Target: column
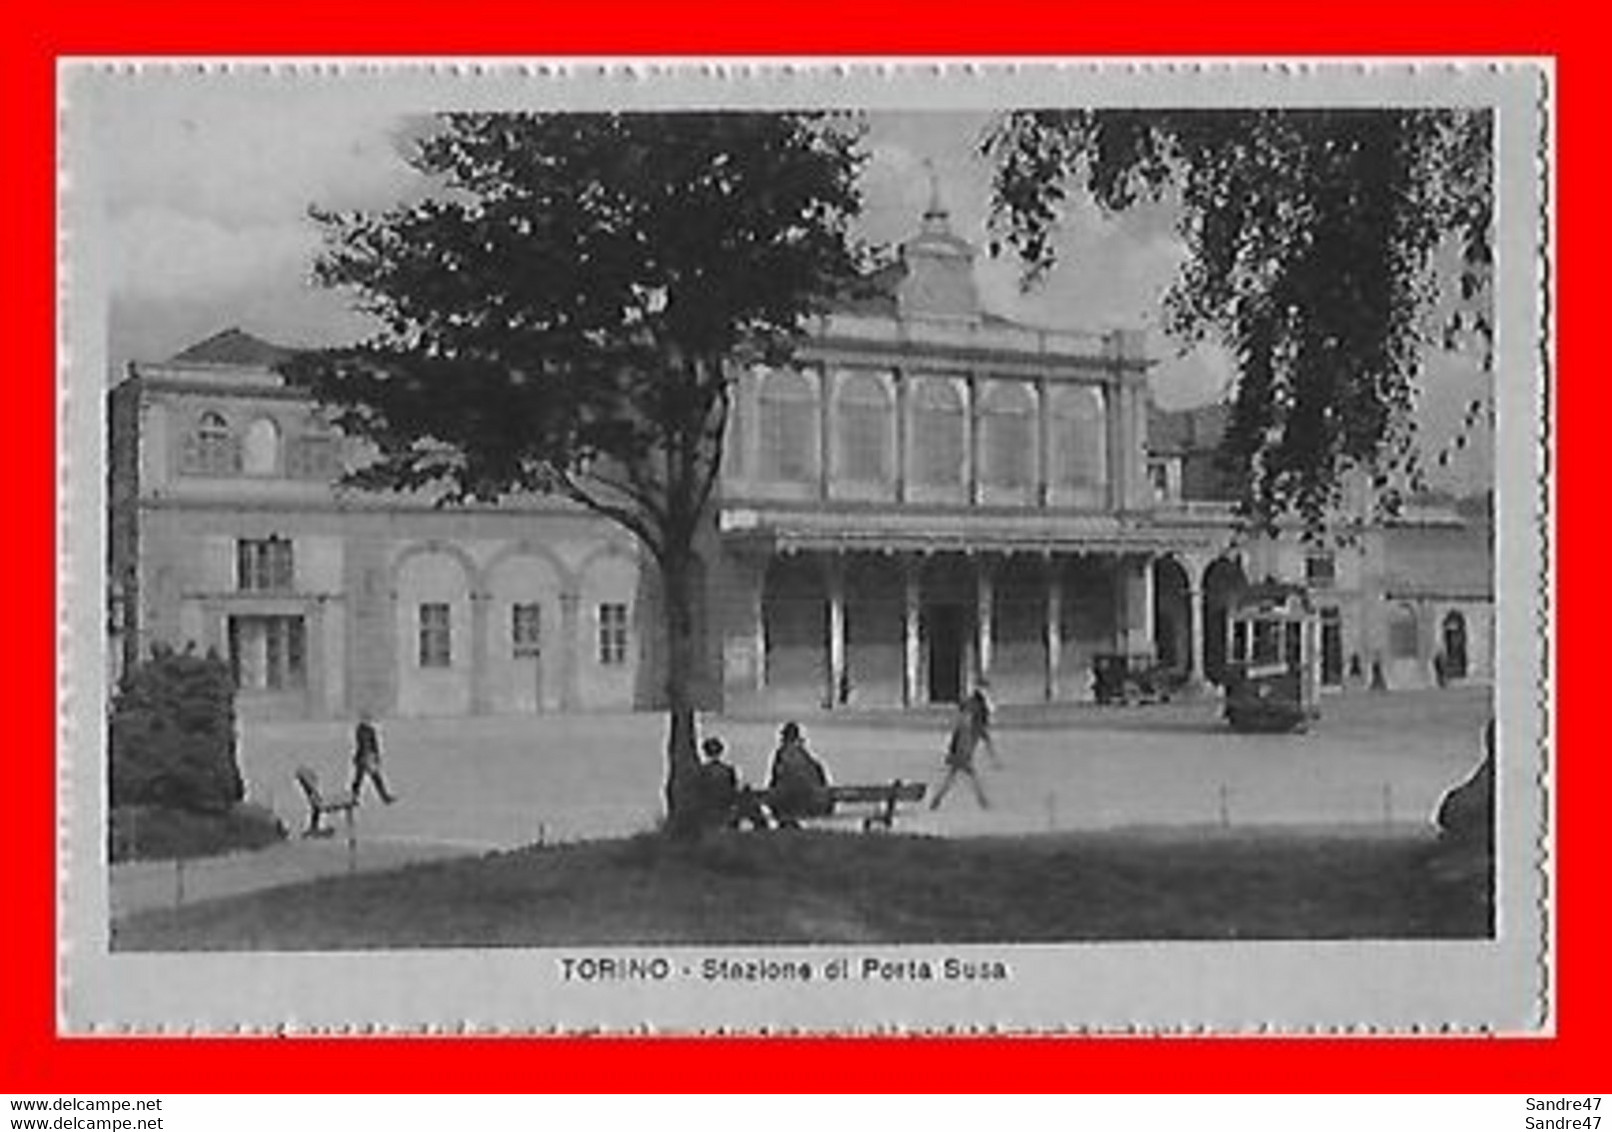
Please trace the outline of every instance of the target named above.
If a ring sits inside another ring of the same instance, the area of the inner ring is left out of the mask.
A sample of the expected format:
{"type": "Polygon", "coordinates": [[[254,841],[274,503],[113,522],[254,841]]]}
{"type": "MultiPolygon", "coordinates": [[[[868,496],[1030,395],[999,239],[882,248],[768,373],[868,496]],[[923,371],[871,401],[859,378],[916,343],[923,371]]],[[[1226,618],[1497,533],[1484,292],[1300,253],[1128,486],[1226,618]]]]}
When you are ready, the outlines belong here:
{"type": "Polygon", "coordinates": [[[966,487],[968,502],[976,506],[980,501],[982,434],[982,422],[979,410],[980,400],[983,389],[983,382],[977,373],[970,372],[966,381],[967,395],[966,417],[967,429],[966,487]]]}
{"type": "Polygon", "coordinates": [[[1051,386],[1047,377],[1043,374],[1036,383],[1038,408],[1037,415],[1037,479],[1036,500],[1038,506],[1045,507],[1052,503],[1052,473],[1053,467],[1051,455],[1052,425],[1050,400],[1051,386]]]}
{"type": "Polygon", "coordinates": [[[330,702],[326,688],[328,659],[326,655],[325,636],[326,597],[321,595],[303,606],[304,642],[304,713],[307,718],[328,716],[330,702]]]}
{"type": "Polygon", "coordinates": [[[819,453],[819,498],[826,500],[830,497],[833,467],[834,436],[833,423],[833,379],[828,367],[819,368],[819,453]]]}
{"type": "Polygon", "coordinates": [[[196,642],[199,652],[204,655],[211,650],[228,663],[231,658],[228,625],[229,619],[225,612],[221,603],[217,601],[204,601],[201,605],[203,623],[201,633],[203,639],[196,642]]]}
{"type": "Polygon", "coordinates": [[[829,613],[828,638],[828,676],[827,703],[831,709],[840,704],[840,691],[846,674],[845,661],[845,613],[843,564],[838,555],[830,555],[826,563],[829,613]]]}
{"type": "Polygon", "coordinates": [[[911,438],[909,374],[905,371],[897,368],[893,373],[895,400],[894,408],[896,425],[895,434],[894,469],[895,495],[897,502],[905,502],[907,498],[907,485],[909,450],[911,438]]]}
{"type": "Polygon", "coordinates": [[[991,560],[983,554],[976,557],[976,626],[977,630],[976,659],[977,677],[989,678],[992,662],[994,592],[991,560]]]}
{"type": "Polygon", "coordinates": [[[1202,684],[1205,672],[1205,623],[1203,607],[1203,584],[1195,563],[1186,563],[1188,578],[1188,589],[1190,640],[1188,656],[1188,684],[1202,684]]]}
{"type": "Polygon", "coordinates": [[[1144,641],[1143,650],[1152,655],[1156,650],[1157,631],[1156,620],[1156,573],[1154,569],[1154,560],[1152,556],[1143,556],[1140,567],[1142,596],[1142,625],[1144,641]]]}
{"type": "Polygon", "coordinates": [[[1126,651],[1132,654],[1152,654],[1155,648],[1155,618],[1152,558],[1144,555],[1123,559],[1124,589],[1126,593],[1126,651]]]}
{"type": "Polygon", "coordinates": [[[767,560],[762,560],[756,573],[752,606],[752,646],[754,655],[752,670],[754,689],[758,692],[763,692],[767,685],[766,589],[767,560]]]}
{"type": "Polygon", "coordinates": [[[1049,554],[1044,563],[1047,585],[1045,608],[1046,623],[1045,630],[1046,663],[1045,670],[1045,698],[1049,701],[1057,701],[1059,694],[1059,672],[1062,648],[1061,626],[1063,597],[1063,578],[1058,557],[1049,554]]]}
{"type": "Polygon", "coordinates": [[[1153,614],[1153,592],[1151,562],[1150,556],[1124,556],[1117,559],[1118,637],[1121,650],[1133,655],[1152,652],[1154,645],[1153,614]]]}
{"type": "Polygon", "coordinates": [[[561,623],[560,632],[560,650],[561,710],[574,711],[580,707],[580,671],[582,651],[582,644],[579,639],[581,625],[580,610],[580,593],[568,589],[560,594],[561,623]]]}
{"type": "Polygon", "coordinates": [[[910,555],[903,558],[904,598],[903,629],[904,633],[904,662],[903,703],[909,707],[920,702],[921,658],[920,626],[921,612],[921,559],[910,555]]]}
{"type": "Polygon", "coordinates": [[[470,684],[471,713],[484,714],[489,711],[489,654],[488,609],[491,602],[491,594],[474,592],[470,595],[471,631],[471,661],[470,684]]]}

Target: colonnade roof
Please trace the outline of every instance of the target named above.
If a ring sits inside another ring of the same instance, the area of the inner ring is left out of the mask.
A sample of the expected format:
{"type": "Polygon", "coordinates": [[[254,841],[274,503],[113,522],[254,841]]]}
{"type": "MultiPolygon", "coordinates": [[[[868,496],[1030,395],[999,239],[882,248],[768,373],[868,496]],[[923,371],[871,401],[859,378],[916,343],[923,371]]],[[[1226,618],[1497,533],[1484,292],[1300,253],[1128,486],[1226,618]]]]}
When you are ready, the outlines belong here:
{"type": "Polygon", "coordinates": [[[979,513],[922,513],[882,511],[795,511],[736,508],[722,511],[720,523],[721,535],[727,544],[773,551],[864,551],[886,553],[1163,553],[1185,550],[1209,550],[1216,544],[1213,532],[1159,531],[1148,524],[1113,515],[1024,515],[979,513]]]}

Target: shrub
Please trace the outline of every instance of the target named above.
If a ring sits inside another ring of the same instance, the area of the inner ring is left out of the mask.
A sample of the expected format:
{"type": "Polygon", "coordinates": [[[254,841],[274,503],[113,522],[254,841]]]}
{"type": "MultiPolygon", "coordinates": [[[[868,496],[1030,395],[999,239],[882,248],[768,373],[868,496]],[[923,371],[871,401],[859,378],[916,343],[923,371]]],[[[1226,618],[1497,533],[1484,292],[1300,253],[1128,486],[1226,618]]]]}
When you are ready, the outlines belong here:
{"type": "Polygon", "coordinates": [[[109,845],[111,861],[166,859],[210,856],[241,850],[259,849],[286,839],[286,826],[268,809],[251,804],[241,804],[222,814],[201,813],[150,806],[122,806],[110,812],[109,845]]]}
{"type": "Polygon", "coordinates": [[[114,700],[109,738],[111,806],[146,805],[197,813],[224,814],[244,796],[244,785],[237,761],[233,677],[227,665],[211,652],[204,657],[158,647],[150,658],[126,672],[114,700]]]}

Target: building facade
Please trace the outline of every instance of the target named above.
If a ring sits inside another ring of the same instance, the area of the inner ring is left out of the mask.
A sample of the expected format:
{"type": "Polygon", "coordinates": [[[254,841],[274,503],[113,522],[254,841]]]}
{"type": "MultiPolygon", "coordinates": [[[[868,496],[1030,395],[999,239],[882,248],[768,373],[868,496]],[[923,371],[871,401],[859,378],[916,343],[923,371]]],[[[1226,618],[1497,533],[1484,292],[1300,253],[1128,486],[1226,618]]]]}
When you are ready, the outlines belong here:
{"type": "MultiPolygon", "coordinates": [[[[982,676],[1002,703],[1088,699],[1095,655],[1145,652],[1196,683],[1219,675],[1227,603],[1248,580],[1269,576],[1309,583],[1323,611],[1323,678],[1340,685],[1377,660],[1395,686],[1484,677],[1493,669],[1488,535],[1452,513],[1414,517],[1323,553],[1294,536],[1243,544],[1209,463],[1224,412],[1164,414],[1151,407],[1140,335],[1122,331],[1090,335],[1033,329],[986,314],[973,290],[973,248],[955,235],[937,202],[879,291],[817,320],[791,368],[736,371],[722,480],[702,546],[705,604],[700,699],[738,712],[952,703],[982,676]]],[[[230,330],[162,364],[136,364],[110,395],[109,582],[116,656],[125,663],[157,642],[219,651],[236,671],[244,714],[297,718],[371,712],[423,715],[623,709],[657,704],[663,670],[655,576],[626,534],[603,519],[548,497],[447,510],[426,499],[337,489],[337,474],[364,454],[272,370],[285,351],[230,330]]]]}
{"type": "Polygon", "coordinates": [[[136,365],[111,395],[110,577],[120,664],[159,643],[219,652],[236,671],[243,714],[292,718],[342,715],[364,710],[407,715],[583,710],[633,704],[643,699],[645,582],[636,547],[608,523],[542,497],[493,507],[441,509],[427,500],[343,491],[332,485],[342,467],[363,454],[270,369],[283,352],[231,330],[160,365],[136,365]]]}

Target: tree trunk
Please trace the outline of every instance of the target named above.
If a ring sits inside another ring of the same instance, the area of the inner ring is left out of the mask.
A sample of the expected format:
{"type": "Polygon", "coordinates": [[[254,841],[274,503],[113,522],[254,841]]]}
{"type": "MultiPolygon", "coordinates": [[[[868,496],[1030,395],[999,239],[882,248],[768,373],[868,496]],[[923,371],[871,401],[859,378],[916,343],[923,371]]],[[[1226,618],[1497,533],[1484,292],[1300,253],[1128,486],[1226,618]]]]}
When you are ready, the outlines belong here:
{"type": "Polygon", "coordinates": [[[661,560],[665,621],[668,639],[666,685],[668,718],[666,800],[668,833],[676,837],[699,833],[700,818],[698,802],[699,763],[692,684],[700,659],[697,655],[694,618],[695,598],[693,591],[696,576],[692,548],[670,548],[661,560]]]}

